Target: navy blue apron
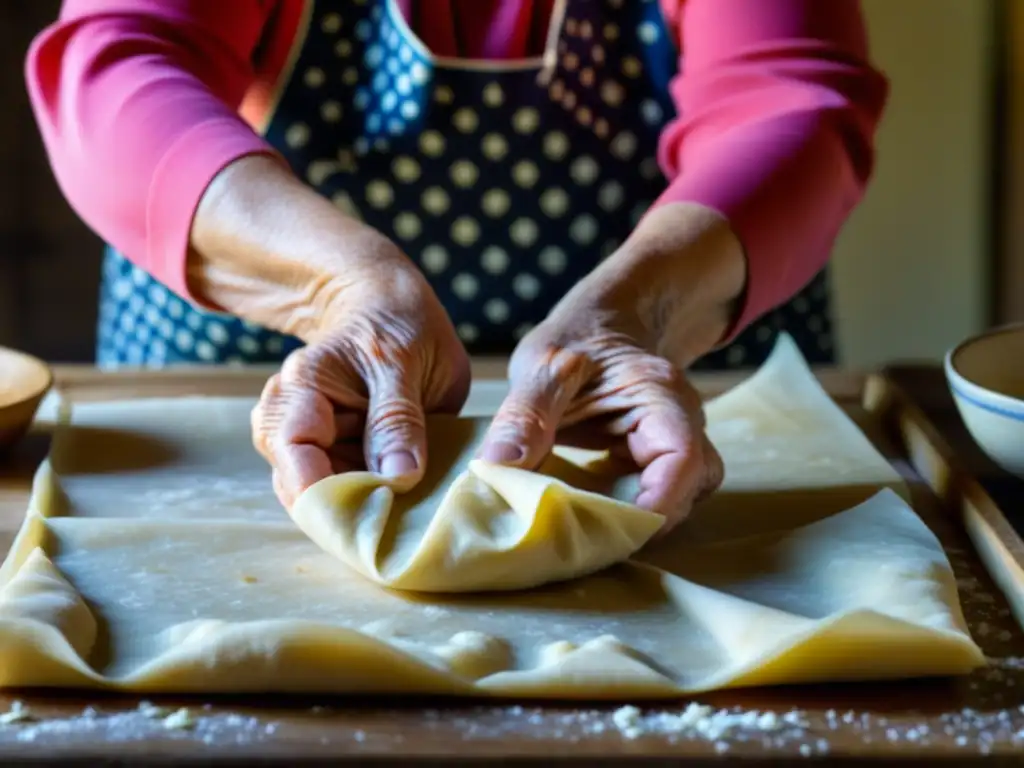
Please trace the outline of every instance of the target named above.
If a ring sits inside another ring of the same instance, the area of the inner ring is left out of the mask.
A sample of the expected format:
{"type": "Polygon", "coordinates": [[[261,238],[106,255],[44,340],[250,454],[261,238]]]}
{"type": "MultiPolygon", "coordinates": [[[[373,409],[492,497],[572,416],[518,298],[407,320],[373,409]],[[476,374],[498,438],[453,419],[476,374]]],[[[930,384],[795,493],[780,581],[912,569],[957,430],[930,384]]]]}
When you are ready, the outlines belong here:
{"type": "MultiPolygon", "coordinates": [[[[314,0],[311,5],[307,33],[265,135],[298,174],[346,214],[361,219],[397,242],[426,275],[471,354],[506,355],[568,290],[622,243],[667,184],[655,160],[659,135],[676,111],[667,90],[680,60],[656,0],[570,0],[553,16],[547,56],[511,62],[486,62],[434,58],[407,25],[392,0],[314,0]]],[[[102,278],[98,357],[101,366],[276,362],[301,342],[231,317],[200,310],[179,299],[112,249],[107,250],[102,278]]],[[[751,367],[764,361],[779,330],[790,332],[812,363],[833,361],[826,274],[822,273],[790,303],[753,324],[731,345],[704,358],[697,369],[751,367]]]]}

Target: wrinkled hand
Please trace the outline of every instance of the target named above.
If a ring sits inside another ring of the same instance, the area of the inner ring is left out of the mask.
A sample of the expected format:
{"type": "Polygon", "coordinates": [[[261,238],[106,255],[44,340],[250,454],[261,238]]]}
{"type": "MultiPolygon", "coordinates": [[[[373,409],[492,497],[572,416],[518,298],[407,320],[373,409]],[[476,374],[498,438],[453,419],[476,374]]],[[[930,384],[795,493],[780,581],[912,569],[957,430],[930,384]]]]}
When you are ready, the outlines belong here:
{"type": "Polygon", "coordinates": [[[484,459],[533,469],[541,463],[555,443],[605,449],[620,458],[631,460],[642,472],[638,505],[666,515],[666,529],[680,521],[697,499],[718,487],[724,475],[721,457],[705,435],[701,399],[684,375],[670,361],[640,346],[633,337],[582,319],[575,321],[555,316],[533,330],[519,345],[510,363],[510,392],[493,423],[481,453],[484,459]]]}
{"type": "Polygon", "coordinates": [[[188,280],[194,294],[209,305],[271,329],[300,338],[307,345],[288,357],[279,373],[269,380],[251,417],[255,447],[272,465],[275,492],[288,508],[307,487],[335,473],[366,468],[398,479],[409,488],[421,479],[426,463],[425,412],[459,412],[469,392],[470,370],[468,357],[439,301],[418,269],[394,243],[357,219],[343,214],[334,204],[306,186],[279,158],[250,154],[231,163],[216,176],[203,195],[193,221],[187,267],[188,280]]]}
{"type": "Polygon", "coordinates": [[[256,448],[272,464],[275,493],[288,508],[307,487],[330,475],[353,470],[369,469],[412,485],[421,480],[427,461],[425,414],[429,412],[458,413],[469,393],[470,361],[446,313],[426,281],[402,254],[381,253],[369,271],[350,274],[320,322],[314,338],[287,358],[279,374],[269,379],[251,419],[256,448]]]}
{"type": "Polygon", "coordinates": [[[540,465],[555,443],[608,450],[617,457],[631,461],[641,472],[637,504],[666,516],[665,531],[683,519],[695,501],[720,486],[724,472],[721,457],[706,436],[702,401],[682,370],[718,342],[730,323],[733,304],[745,281],[745,261],[738,241],[718,214],[693,206],[669,206],[649,216],[624,246],[570,292],[545,320],[519,343],[509,364],[510,391],[493,423],[480,453],[486,460],[532,469],[540,465]]]}

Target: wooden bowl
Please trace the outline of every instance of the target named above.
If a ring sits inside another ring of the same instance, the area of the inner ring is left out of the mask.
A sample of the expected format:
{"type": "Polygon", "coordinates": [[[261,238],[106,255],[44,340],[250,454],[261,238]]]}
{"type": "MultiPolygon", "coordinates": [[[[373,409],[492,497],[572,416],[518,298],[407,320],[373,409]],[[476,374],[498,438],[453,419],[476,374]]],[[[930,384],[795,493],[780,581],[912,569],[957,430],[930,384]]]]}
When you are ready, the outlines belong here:
{"type": "Polygon", "coordinates": [[[53,384],[52,373],[46,364],[37,358],[0,346],[0,452],[10,448],[26,433],[34,418],[40,403],[53,384]]]}

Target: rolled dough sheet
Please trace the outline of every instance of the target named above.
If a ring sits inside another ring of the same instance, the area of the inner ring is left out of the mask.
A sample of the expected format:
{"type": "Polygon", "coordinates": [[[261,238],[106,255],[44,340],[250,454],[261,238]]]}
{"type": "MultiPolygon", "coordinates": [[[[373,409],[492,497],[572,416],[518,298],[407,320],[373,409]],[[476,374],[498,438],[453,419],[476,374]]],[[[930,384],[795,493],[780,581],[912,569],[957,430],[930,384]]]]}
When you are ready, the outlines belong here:
{"type": "MultiPolygon", "coordinates": [[[[150,692],[388,692],[566,698],[659,698],[732,686],[962,674],[985,663],[961,616],[953,574],[937,540],[894,490],[900,479],[830,400],[808,385],[800,410],[769,392],[774,380],[760,372],[728,412],[729,394],[709,406],[714,431],[716,407],[729,414],[722,448],[729,478],[725,491],[754,503],[758,486],[766,488],[759,515],[771,518],[770,530],[740,536],[721,519],[700,520],[622,563],[588,576],[519,592],[443,595],[387,590],[313,542],[275,502],[265,466],[249,445],[247,400],[191,398],[88,404],[65,410],[49,462],[40,467],[26,521],[0,573],[0,685],[83,687],[150,692]],[[750,434],[771,434],[772,422],[798,421],[782,448],[793,461],[768,474],[745,452],[766,450],[750,434]],[[817,520],[794,529],[787,499],[798,501],[804,488],[821,502],[817,520]],[[800,475],[824,454],[838,464],[800,475]],[[839,512],[856,488],[863,503],[839,512]]],[[[614,482],[563,465],[564,479],[629,500],[633,479],[614,482]]],[[[608,531],[634,512],[631,504],[609,502],[597,509],[608,531]]],[[[405,533],[415,553],[424,526],[400,514],[395,529],[405,533]]],[[[569,510],[550,519],[556,539],[585,518],[569,510]]],[[[800,377],[811,377],[798,356],[782,361],[800,377]]],[[[494,529],[485,526],[467,541],[494,542],[494,529]]],[[[368,562],[383,564],[377,539],[368,562]]],[[[459,424],[472,437],[479,426],[459,424]]]]}
{"type": "Polygon", "coordinates": [[[684,524],[685,535],[692,540],[719,540],[738,535],[794,528],[859,504],[883,488],[890,488],[910,503],[910,491],[904,480],[849,415],[836,405],[812,373],[789,335],[781,335],[771,356],[761,368],[743,383],[705,404],[709,437],[721,454],[727,471],[720,491],[707,499],[684,524]]]}
{"type": "MultiPolygon", "coordinates": [[[[589,574],[634,555],[660,529],[660,517],[630,504],[638,489],[638,477],[620,477],[596,454],[559,447],[537,474],[471,461],[486,431],[487,420],[435,418],[428,428],[431,452],[426,479],[408,494],[370,473],[349,473],[327,479],[307,491],[292,509],[292,518],[312,540],[368,578],[388,587],[422,592],[468,592],[521,589],[589,574]]],[[[709,434],[723,455],[727,470],[723,490],[699,509],[683,534],[688,540],[709,542],[739,535],[790,529],[858,504],[886,486],[908,496],[903,480],[857,426],[835,405],[810,372],[791,337],[783,336],[767,364],[748,381],[708,405],[709,434]]]]}
{"type": "Polygon", "coordinates": [[[628,559],[662,527],[663,517],[619,499],[631,499],[634,480],[603,472],[600,454],[560,449],[535,473],[472,460],[487,431],[488,420],[436,417],[428,425],[428,470],[423,482],[404,495],[376,475],[360,471],[331,477],[309,489],[290,510],[295,523],[317,544],[375,582],[394,588],[422,592],[471,592],[522,589],[589,574],[628,559]]]}

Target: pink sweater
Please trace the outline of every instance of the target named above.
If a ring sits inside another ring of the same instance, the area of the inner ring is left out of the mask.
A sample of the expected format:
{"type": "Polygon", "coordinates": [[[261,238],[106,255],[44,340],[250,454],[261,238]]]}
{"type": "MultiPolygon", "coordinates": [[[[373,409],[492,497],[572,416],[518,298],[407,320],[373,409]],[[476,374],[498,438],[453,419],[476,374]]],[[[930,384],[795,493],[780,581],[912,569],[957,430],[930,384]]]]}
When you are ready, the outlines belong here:
{"type": "MultiPolygon", "coordinates": [[[[205,188],[218,171],[242,155],[271,151],[253,128],[252,105],[277,82],[296,34],[305,0],[64,0],[59,20],[36,37],[26,67],[30,97],[57,180],[73,208],[100,236],[178,293],[189,298],[184,266],[191,220],[205,188]]],[[[685,70],[670,87],[680,115],[661,135],[659,158],[670,183],[660,201],[692,201],[725,214],[745,246],[749,264],[748,290],[734,333],[796,293],[825,264],[840,227],[860,199],[872,169],[874,133],[888,95],[887,81],[869,63],[859,0],[659,0],[685,55],[685,70]]],[[[485,58],[514,58],[535,53],[542,43],[553,0],[397,0],[416,31],[437,54],[485,58]],[[475,41],[471,50],[456,50],[457,39],[475,41]]]]}

